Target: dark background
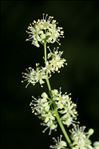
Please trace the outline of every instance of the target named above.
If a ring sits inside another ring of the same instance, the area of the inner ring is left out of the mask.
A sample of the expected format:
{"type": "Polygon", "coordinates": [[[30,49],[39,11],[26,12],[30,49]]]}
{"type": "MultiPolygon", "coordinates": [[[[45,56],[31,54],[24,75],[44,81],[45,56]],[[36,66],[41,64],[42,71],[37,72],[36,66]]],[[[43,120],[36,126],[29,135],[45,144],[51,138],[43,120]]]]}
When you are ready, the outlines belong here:
{"type": "Polygon", "coordinates": [[[63,26],[65,33],[65,39],[61,39],[62,46],[59,48],[64,51],[64,56],[67,60],[68,64],[65,68],[61,70],[61,74],[54,74],[51,80],[52,88],[58,88],[61,86],[63,92],[67,91],[68,93],[72,93],[72,100],[77,103],[78,107],[79,117],[80,122],[81,120],[81,125],[85,125],[89,128],[94,128],[95,132],[92,138],[93,141],[99,139],[99,85],[99,5],[97,1],[65,1],[60,0],[56,1],[47,1],[0,1],[1,27],[1,49],[0,47],[1,55],[1,87],[2,87],[1,94],[1,135],[1,143],[2,149],[40,149],[38,148],[48,149],[50,144],[52,144],[51,137],[52,136],[48,136],[48,132],[45,134],[42,133],[43,128],[40,126],[40,122],[37,117],[33,116],[30,109],[29,104],[32,99],[31,98],[32,95],[37,97],[47,88],[44,84],[44,88],[40,88],[39,84],[33,87],[31,85],[25,90],[25,83],[23,84],[21,83],[22,77],[21,73],[30,66],[34,67],[36,62],[42,62],[43,51],[43,47],[39,48],[32,46],[30,42],[24,42],[27,36],[25,32],[30,22],[31,22],[35,19],[36,20],[42,18],[42,13],[47,13],[52,16],[59,22],[59,26],[63,26]]]}

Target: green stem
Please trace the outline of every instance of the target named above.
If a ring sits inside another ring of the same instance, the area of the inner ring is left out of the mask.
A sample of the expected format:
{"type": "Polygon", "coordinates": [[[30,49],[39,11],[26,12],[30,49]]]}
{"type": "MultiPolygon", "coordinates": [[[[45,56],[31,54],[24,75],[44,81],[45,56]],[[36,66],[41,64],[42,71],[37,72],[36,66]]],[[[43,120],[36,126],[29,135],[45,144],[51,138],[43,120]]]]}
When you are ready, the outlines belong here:
{"type": "Polygon", "coordinates": [[[46,42],[44,42],[44,58],[45,64],[46,66],[47,58],[47,53],[46,42]]]}
{"type": "MultiPolygon", "coordinates": [[[[68,143],[68,144],[70,147],[71,149],[71,141],[66,131],[62,122],[58,113],[57,108],[54,103],[54,109],[57,121],[61,129],[62,133],[63,133],[65,138],[68,143]]],[[[51,98],[52,96],[52,95],[51,91],[52,93],[51,88],[50,82],[48,77],[48,73],[46,73],[46,81],[51,98]]],[[[44,44],[44,57],[45,65],[46,67],[47,58],[47,54],[46,41],[44,44]]]]}
{"type": "MultiPolygon", "coordinates": [[[[46,41],[44,44],[44,57],[45,65],[46,67],[47,58],[47,54],[46,41]]],[[[46,73],[46,80],[49,91],[51,92],[51,87],[48,77],[48,73],[46,73]]]]}
{"type": "Polygon", "coordinates": [[[66,131],[62,122],[58,113],[57,109],[55,109],[56,118],[61,129],[67,142],[68,142],[69,146],[71,145],[71,141],[66,131]]]}

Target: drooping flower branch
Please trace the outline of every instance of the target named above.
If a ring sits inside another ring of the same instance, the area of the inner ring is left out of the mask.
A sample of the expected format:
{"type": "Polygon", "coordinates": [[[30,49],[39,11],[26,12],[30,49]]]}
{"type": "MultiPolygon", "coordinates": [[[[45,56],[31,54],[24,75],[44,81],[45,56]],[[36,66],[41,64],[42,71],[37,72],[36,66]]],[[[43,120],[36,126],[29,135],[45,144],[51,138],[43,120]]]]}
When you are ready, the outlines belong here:
{"type": "Polygon", "coordinates": [[[59,74],[61,68],[65,66],[63,65],[67,65],[66,60],[67,59],[62,58],[63,51],[59,51],[59,49],[54,47],[52,51],[47,45],[52,44],[57,41],[59,45],[60,43],[60,38],[64,37],[63,27],[58,27],[57,24],[56,20],[54,20],[52,16],[44,15],[43,13],[43,19],[35,21],[29,25],[27,32],[30,36],[25,40],[28,41],[32,41],[33,45],[39,48],[41,43],[42,46],[43,44],[44,50],[44,66],[40,66],[39,62],[36,64],[35,69],[30,67],[28,69],[27,68],[25,73],[21,73],[23,74],[23,79],[25,79],[21,82],[27,81],[27,83],[26,87],[30,84],[34,85],[39,82],[42,88],[44,83],[46,83],[48,88],[48,94],[45,90],[38,99],[34,97],[30,104],[32,111],[33,114],[38,116],[42,121],[41,125],[45,126],[44,132],[48,129],[49,129],[49,133],[50,135],[53,130],[57,131],[57,127],[59,126],[63,135],[61,135],[56,139],[54,138],[55,145],[51,145],[50,148],[57,149],[99,149],[99,142],[97,141],[92,145],[90,138],[94,131],[93,129],[89,129],[89,131],[85,133],[85,126],[80,126],[80,124],[77,118],[78,114],[77,109],[76,110],[77,105],[72,101],[70,94],[66,93],[62,93],[62,91],[57,89],[52,89],[51,86],[49,79],[52,75],[52,73],[58,72],[59,74]],[[61,138],[64,137],[64,140],[61,138]]]}

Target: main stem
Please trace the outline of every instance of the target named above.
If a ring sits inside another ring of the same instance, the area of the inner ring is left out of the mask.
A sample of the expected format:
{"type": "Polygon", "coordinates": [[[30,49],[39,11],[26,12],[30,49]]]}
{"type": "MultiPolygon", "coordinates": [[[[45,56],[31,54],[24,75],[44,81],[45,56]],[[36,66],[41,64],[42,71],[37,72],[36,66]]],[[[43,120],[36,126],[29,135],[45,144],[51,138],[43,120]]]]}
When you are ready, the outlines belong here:
{"type": "MultiPolygon", "coordinates": [[[[47,55],[46,42],[44,44],[44,58],[45,64],[46,66],[47,59],[47,55]]],[[[49,91],[50,93],[51,91],[51,87],[48,77],[48,73],[46,73],[46,80],[49,91]]]]}
{"type": "MultiPolygon", "coordinates": [[[[62,122],[58,113],[57,107],[54,105],[54,109],[57,121],[60,127],[62,132],[64,135],[64,136],[70,147],[71,149],[71,141],[66,131],[62,122]]],[[[52,96],[51,89],[51,87],[50,82],[48,77],[48,73],[46,73],[46,81],[50,95],[52,96]]],[[[46,66],[47,58],[47,54],[46,41],[44,44],[44,58],[45,64],[46,66]]]]}

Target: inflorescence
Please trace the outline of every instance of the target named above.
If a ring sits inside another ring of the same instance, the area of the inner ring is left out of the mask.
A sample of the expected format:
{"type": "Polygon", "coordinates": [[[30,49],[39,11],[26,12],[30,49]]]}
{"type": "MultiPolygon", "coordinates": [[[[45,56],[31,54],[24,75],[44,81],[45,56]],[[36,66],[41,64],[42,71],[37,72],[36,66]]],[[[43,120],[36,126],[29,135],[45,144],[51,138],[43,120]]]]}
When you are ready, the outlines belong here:
{"type": "MultiPolygon", "coordinates": [[[[51,145],[50,148],[55,149],[99,149],[99,141],[94,142],[93,145],[89,137],[93,134],[94,130],[89,128],[88,132],[85,132],[85,126],[81,126],[78,124],[80,124],[78,120],[77,119],[78,114],[77,110],[77,106],[72,100],[70,94],[64,93],[64,94],[60,91],[62,90],[53,89],[52,90],[50,86],[50,91],[49,93],[43,92],[39,98],[37,100],[34,96],[30,104],[32,111],[33,114],[38,116],[42,121],[41,125],[45,126],[44,133],[48,128],[49,130],[49,135],[54,130],[56,131],[58,126],[58,122],[59,120],[62,126],[62,127],[67,128],[70,136],[70,140],[67,139],[69,138],[63,137],[66,139],[65,141],[61,138],[64,136],[57,137],[57,139],[53,138],[55,145],[51,145]],[[59,116],[57,122],[57,115],[59,116]]],[[[24,80],[21,82],[27,81],[27,83],[26,87],[30,84],[35,85],[36,83],[40,83],[41,87],[43,87],[43,84],[49,82],[49,78],[53,75],[51,73],[60,72],[60,68],[64,67],[64,65],[67,65],[66,60],[62,57],[63,51],[59,51],[58,48],[54,48],[53,50],[49,50],[49,48],[44,48],[46,55],[44,55],[45,65],[41,67],[39,63],[36,64],[36,68],[35,69],[31,67],[27,68],[25,73],[22,73],[23,77],[24,80]]],[[[43,14],[43,19],[35,21],[29,25],[27,32],[30,36],[25,40],[28,41],[32,41],[32,44],[36,46],[36,47],[40,47],[40,43],[44,46],[48,44],[58,42],[60,45],[59,39],[63,37],[64,33],[62,29],[64,28],[60,27],[57,27],[57,21],[52,18],[54,17],[46,15],[43,14]]]]}
{"type": "Polygon", "coordinates": [[[21,74],[23,74],[23,76],[24,80],[22,82],[26,81],[28,82],[26,86],[26,87],[30,84],[34,85],[33,86],[37,83],[39,82],[41,86],[45,83],[46,77],[46,73],[47,73],[49,78],[50,78],[52,73],[59,72],[57,73],[61,72],[58,70],[63,67],[65,66],[63,65],[67,65],[66,61],[65,59],[61,57],[63,53],[63,51],[54,50],[52,53],[51,50],[49,54],[48,52],[48,57],[46,62],[46,66],[42,67],[41,67],[39,63],[37,64],[36,65],[36,69],[29,67],[30,68],[26,69],[26,72],[21,74]]]}
{"type": "Polygon", "coordinates": [[[37,21],[33,21],[29,26],[27,32],[29,35],[29,37],[25,40],[27,41],[31,40],[33,45],[37,46],[35,47],[40,47],[40,44],[44,44],[45,40],[46,42],[47,43],[51,43],[58,42],[59,44],[59,37],[63,37],[64,32],[61,30],[64,28],[60,27],[57,27],[57,23],[56,20],[54,20],[52,16],[48,16],[47,13],[45,16],[43,13],[43,19],[40,20],[39,18],[37,21]]]}

